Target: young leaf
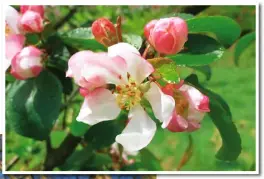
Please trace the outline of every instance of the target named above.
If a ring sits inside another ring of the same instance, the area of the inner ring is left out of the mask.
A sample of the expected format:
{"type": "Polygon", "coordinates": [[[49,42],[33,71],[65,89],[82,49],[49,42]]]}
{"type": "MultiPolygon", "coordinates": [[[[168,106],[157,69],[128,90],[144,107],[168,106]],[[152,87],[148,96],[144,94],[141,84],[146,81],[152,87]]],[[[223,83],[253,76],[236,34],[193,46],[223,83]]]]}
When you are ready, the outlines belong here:
{"type": "Polygon", "coordinates": [[[211,63],[221,58],[224,52],[224,48],[214,39],[210,37],[203,35],[195,34],[191,34],[188,36],[188,40],[185,45],[185,50],[175,55],[166,56],[176,62],[177,65],[196,66],[203,66],[211,63]]]}
{"type": "Polygon", "coordinates": [[[128,43],[134,46],[135,48],[140,49],[142,45],[143,40],[142,40],[141,36],[134,34],[123,34],[122,37],[123,37],[123,41],[128,43]]]}
{"type": "Polygon", "coordinates": [[[90,28],[79,28],[75,29],[62,35],[61,34],[61,38],[67,45],[71,46],[80,50],[90,50],[94,51],[101,50],[105,51],[106,49],[104,46],[95,40],[90,28]]]}
{"type": "Polygon", "coordinates": [[[47,71],[43,71],[38,77],[22,81],[17,80],[12,86],[7,95],[6,100],[6,117],[12,127],[18,134],[38,140],[44,140],[48,137],[51,130],[55,122],[59,115],[61,104],[62,87],[58,79],[51,73],[47,71]]]}
{"type": "Polygon", "coordinates": [[[232,115],[229,107],[222,97],[208,89],[205,88],[199,84],[198,79],[196,75],[193,74],[188,77],[184,80],[186,81],[193,85],[197,88],[204,94],[208,96],[210,101],[210,112],[208,113],[212,120],[215,125],[219,131],[222,139],[222,145],[218,152],[217,151],[216,157],[221,160],[228,161],[233,161],[237,159],[240,154],[242,149],[241,146],[241,139],[236,127],[232,120],[232,115]]]}
{"type": "Polygon", "coordinates": [[[237,66],[238,66],[238,64],[239,58],[241,54],[249,45],[249,44],[255,40],[256,36],[255,32],[251,32],[251,33],[245,35],[239,39],[235,47],[234,56],[234,61],[237,66]]]}
{"type": "Polygon", "coordinates": [[[240,36],[241,30],[241,29],[238,23],[237,23],[232,19],[228,17],[222,16],[208,16],[206,17],[199,17],[190,19],[186,21],[188,25],[188,29],[189,33],[193,33],[208,32],[215,34],[218,40],[225,46],[229,46],[233,44],[236,39],[240,36]]]}
{"type": "Polygon", "coordinates": [[[179,74],[177,71],[177,67],[176,63],[171,60],[172,59],[164,58],[155,58],[151,59],[148,59],[148,61],[152,64],[156,71],[154,72],[161,76],[161,78],[165,81],[169,83],[179,83],[180,79],[179,74]]]}

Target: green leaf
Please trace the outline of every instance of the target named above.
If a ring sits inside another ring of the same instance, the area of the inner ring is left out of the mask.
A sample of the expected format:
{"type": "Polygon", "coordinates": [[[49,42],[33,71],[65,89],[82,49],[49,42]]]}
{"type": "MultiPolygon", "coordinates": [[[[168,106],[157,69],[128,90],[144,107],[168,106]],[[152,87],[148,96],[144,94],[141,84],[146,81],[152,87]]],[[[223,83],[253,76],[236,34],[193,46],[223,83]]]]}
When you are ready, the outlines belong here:
{"type": "Polygon", "coordinates": [[[234,56],[234,61],[237,66],[238,66],[238,64],[239,58],[242,53],[251,43],[251,42],[255,41],[256,37],[256,36],[255,32],[251,32],[251,33],[245,35],[239,39],[235,47],[234,56]]]}
{"type": "Polygon", "coordinates": [[[79,137],[84,135],[86,133],[90,126],[87,124],[80,122],[77,121],[76,118],[73,118],[73,122],[71,123],[70,128],[72,134],[77,137],[79,136],[79,137]]]}
{"type": "Polygon", "coordinates": [[[112,158],[109,155],[101,153],[96,153],[93,157],[93,158],[89,166],[98,168],[102,168],[103,166],[107,166],[111,165],[113,161],[112,162],[112,158]]]}
{"type": "Polygon", "coordinates": [[[58,69],[62,71],[66,71],[68,68],[68,61],[70,57],[70,54],[67,48],[62,40],[59,36],[58,34],[52,34],[54,35],[50,36],[49,37],[44,45],[44,47],[49,55],[47,62],[47,66],[50,67],[52,67],[58,69]]]}
{"type": "Polygon", "coordinates": [[[212,73],[211,69],[209,65],[204,65],[206,66],[196,66],[190,67],[202,73],[206,76],[206,80],[209,81],[211,79],[212,73]]]}
{"type": "Polygon", "coordinates": [[[38,140],[43,140],[47,138],[55,122],[59,115],[61,104],[61,100],[62,88],[60,83],[58,79],[51,73],[47,71],[43,71],[38,77],[22,81],[16,81],[12,86],[7,95],[6,100],[6,117],[12,127],[18,134],[38,140]]]}
{"type": "Polygon", "coordinates": [[[49,71],[53,73],[59,80],[60,81],[63,88],[63,93],[67,95],[70,95],[73,90],[73,83],[71,78],[67,78],[65,72],[55,68],[56,67],[49,67],[49,69],[48,67],[49,71]]]}
{"type": "Polygon", "coordinates": [[[185,45],[186,49],[182,51],[182,52],[175,55],[167,56],[169,58],[176,62],[177,65],[196,66],[203,66],[211,63],[221,58],[224,52],[224,48],[217,41],[210,37],[203,35],[195,34],[191,34],[188,36],[188,40],[185,45]]]}
{"type": "Polygon", "coordinates": [[[141,163],[141,167],[142,167],[150,171],[162,171],[162,166],[161,168],[160,161],[147,149],[145,148],[140,151],[141,163]]]}
{"type": "Polygon", "coordinates": [[[184,80],[186,81],[197,88],[204,94],[208,96],[210,101],[210,112],[208,113],[212,120],[215,125],[219,131],[222,139],[222,145],[218,152],[217,151],[216,157],[221,160],[228,161],[233,161],[237,159],[240,154],[242,149],[241,146],[241,139],[236,127],[232,120],[232,115],[230,109],[228,105],[222,97],[210,90],[205,88],[199,84],[198,79],[196,75],[193,74],[188,77],[184,80]]]}
{"type": "Polygon", "coordinates": [[[95,125],[91,126],[85,135],[85,140],[96,149],[100,149],[109,146],[115,142],[115,137],[119,134],[120,134],[124,127],[125,127],[125,122],[123,128],[121,126],[121,121],[119,120],[113,120],[111,121],[107,121],[101,122],[95,125]]]}
{"type": "Polygon", "coordinates": [[[26,37],[26,42],[24,42],[28,45],[35,45],[39,43],[39,38],[38,34],[29,33],[25,35],[26,37]]]}
{"type": "Polygon", "coordinates": [[[89,162],[93,157],[95,155],[91,146],[89,144],[88,146],[84,148],[81,150],[76,150],[66,161],[63,165],[59,167],[62,171],[79,171],[83,170],[83,168],[87,163],[91,163],[89,162]]]}
{"type": "Polygon", "coordinates": [[[58,148],[62,142],[63,140],[67,135],[66,131],[53,131],[50,133],[51,143],[52,148],[58,148]]]}
{"type": "Polygon", "coordinates": [[[179,83],[180,81],[179,73],[177,71],[177,67],[176,63],[171,60],[172,59],[162,58],[154,58],[152,59],[148,59],[148,61],[152,64],[156,71],[155,72],[158,76],[159,74],[161,78],[168,83],[179,83]]]}
{"type": "Polygon", "coordinates": [[[134,46],[135,48],[140,49],[142,45],[143,41],[141,37],[141,36],[134,34],[123,34],[122,37],[123,37],[123,41],[128,43],[134,46]]]}
{"type": "Polygon", "coordinates": [[[199,17],[190,19],[186,21],[188,25],[188,29],[189,33],[197,33],[206,32],[213,33],[221,43],[225,46],[229,46],[233,44],[236,39],[240,36],[241,30],[241,29],[238,23],[232,19],[228,17],[222,16],[209,16],[205,17],[199,17]]]}
{"type": "Polygon", "coordinates": [[[94,51],[101,50],[105,51],[106,49],[104,46],[95,40],[90,28],[78,28],[76,29],[75,29],[62,35],[61,38],[67,45],[71,46],[80,50],[90,50],[94,51]]]}

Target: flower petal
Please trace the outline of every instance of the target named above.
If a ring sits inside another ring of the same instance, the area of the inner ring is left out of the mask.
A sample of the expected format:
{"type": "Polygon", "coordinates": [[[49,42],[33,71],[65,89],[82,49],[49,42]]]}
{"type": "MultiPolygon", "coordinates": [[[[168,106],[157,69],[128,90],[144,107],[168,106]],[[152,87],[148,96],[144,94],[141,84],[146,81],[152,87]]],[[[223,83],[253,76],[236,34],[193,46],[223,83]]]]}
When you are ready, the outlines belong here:
{"type": "Polygon", "coordinates": [[[17,53],[21,51],[23,47],[25,41],[25,37],[22,35],[17,34],[13,34],[13,35],[6,36],[5,42],[6,64],[6,69],[10,66],[11,62],[11,61],[17,53]]]}
{"type": "Polygon", "coordinates": [[[112,120],[116,118],[119,115],[120,111],[121,111],[116,102],[115,96],[108,90],[104,88],[97,88],[88,94],[85,98],[84,102],[82,106],[79,114],[76,121],[80,121],[86,123],[90,125],[94,125],[100,122],[105,121],[112,120]]]}
{"type": "Polygon", "coordinates": [[[20,32],[18,28],[18,23],[20,16],[18,12],[14,8],[10,6],[6,6],[5,11],[5,19],[6,23],[10,29],[12,34],[19,34],[20,32]]]}
{"type": "Polygon", "coordinates": [[[201,93],[199,90],[189,85],[184,84],[179,90],[183,92],[186,96],[187,97],[190,104],[196,109],[202,112],[208,112],[210,111],[209,106],[209,98],[201,93]]]}
{"type": "Polygon", "coordinates": [[[131,119],[121,134],[116,137],[116,142],[120,143],[124,148],[127,152],[132,152],[140,150],[148,145],[154,136],[156,130],[156,126],[155,122],[151,119],[140,105],[138,105],[131,109],[130,113],[131,119]]]}
{"type": "Polygon", "coordinates": [[[120,57],[113,58],[109,57],[106,53],[94,53],[90,51],[82,51],[73,55],[70,59],[68,63],[69,68],[66,74],[66,76],[74,78],[77,84],[84,88],[89,89],[93,89],[97,87],[100,87],[104,85],[109,83],[114,84],[118,84],[123,82],[127,82],[126,77],[126,62],[120,57]]]}
{"type": "Polygon", "coordinates": [[[162,123],[163,121],[162,128],[166,128],[168,125],[172,116],[175,105],[175,103],[174,98],[170,96],[163,93],[156,83],[152,82],[149,91],[144,94],[144,95],[150,103],[152,107],[154,114],[162,123]]]}
{"type": "Polygon", "coordinates": [[[108,48],[108,55],[112,57],[119,56],[123,58],[126,62],[127,66],[127,71],[137,84],[139,84],[154,71],[154,69],[150,63],[140,56],[140,54],[136,48],[131,45],[127,43],[118,43],[108,48]]]}
{"type": "Polygon", "coordinates": [[[173,115],[168,126],[167,125],[167,129],[171,131],[172,132],[180,132],[185,131],[188,127],[188,122],[181,116],[177,114],[176,110],[174,110],[173,113],[173,115]]]}

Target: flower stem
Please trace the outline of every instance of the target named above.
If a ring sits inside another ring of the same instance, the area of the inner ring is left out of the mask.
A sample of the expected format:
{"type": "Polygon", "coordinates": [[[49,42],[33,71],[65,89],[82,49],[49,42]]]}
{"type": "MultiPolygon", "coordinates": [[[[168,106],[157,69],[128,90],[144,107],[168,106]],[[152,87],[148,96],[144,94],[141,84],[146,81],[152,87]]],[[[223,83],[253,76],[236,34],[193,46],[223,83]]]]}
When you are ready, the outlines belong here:
{"type": "Polygon", "coordinates": [[[122,29],[121,31],[122,20],[121,16],[119,16],[117,17],[116,26],[116,30],[118,42],[122,42],[123,41],[122,38],[122,29]]]}
{"type": "Polygon", "coordinates": [[[183,155],[179,164],[178,165],[176,170],[179,171],[190,159],[192,155],[193,151],[193,139],[191,135],[189,133],[188,140],[189,138],[189,143],[183,155]]]}
{"type": "Polygon", "coordinates": [[[143,53],[142,57],[145,59],[146,59],[149,48],[150,50],[150,45],[149,43],[143,53]]]}

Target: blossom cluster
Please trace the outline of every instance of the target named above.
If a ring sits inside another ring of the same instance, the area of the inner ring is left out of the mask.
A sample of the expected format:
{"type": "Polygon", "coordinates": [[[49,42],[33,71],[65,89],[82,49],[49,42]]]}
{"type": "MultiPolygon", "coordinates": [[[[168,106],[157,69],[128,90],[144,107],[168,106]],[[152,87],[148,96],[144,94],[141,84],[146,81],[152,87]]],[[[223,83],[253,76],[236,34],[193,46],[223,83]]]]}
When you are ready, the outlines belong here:
{"type": "Polygon", "coordinates": [[[5,10],[5,43],[6,51],[5,49],[6,57],[6,71],[11,65],[11,69],[10,73],[16,78],[20,80],[24,80],[30,78],[35,77],[39,75],[43,68],[43,58],[44,52],[36,47],[31,45],[24,47],[26,43],[26,39],[25,35],[29,33],[41,33],[44,29],[44,6],[28,6],[20,6],[20,12],[19,12],[11,6],[7,6],[5,10]]]}
{"type": "MultiPolygon", "coordinates": [[[[70,78],[73,78],[75,82],[79,87],[80,93],[84,98],[79,114],[76,120],[90,125],[94,125],[104,121],[115,120],[119,115],[121,111],[128,111],[128,116],[127,123],[121,133],[116,136],[116,145],[122,145],[127,154],[135,153],[148,145],[153,138],[157,129],[156,122],[150,117],[146,111],[146,106],[144,102],[148,101],[155,116],[161,124],[161,128],[166,129],[172,132],[191,132],[200,128],[201,122],[206,113],[210,111],[209,106],[209,98],[201,93],[200,91],[182,80],[179,84],[168,83],[164,86],[160,85],[153,75],[156,70],[144,55],[140,54],[139,50],[130,44],[122,42],[122,35],[119,27],[107,19],[101,17],[92,24],[92,32],[96,40],[108,48],[108,52],[95,52],[88,50],[80,51],[71,56],[68,62],[68,69],[65,75],[70,78]]],[[[23,80],[38,76],[43,69],[44,55],[44,51],[34,46],[28,46],[24,47],[27,33],[35,33],[40,34],[44,29],[45,19],[43,6],[20,6],[20,12],[9,6],[6,10],[6,70],[11,66],[11,73],[16,79],[23,80]]],[[[182,19],[178,17],[174,17],[151,21],[144,27],[144,33],[149,45],[160,54],[166,55],[179,53],[184,47],[185,42],[188,40],[188,28],[186,22],[182,19]]],[[[117,155],[117,150],[113,150],[112,153],[117,155]]],[[[126,156],[123,157],[128,162],[126,156]]]]}

